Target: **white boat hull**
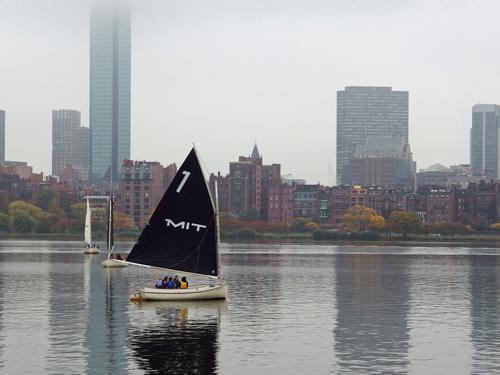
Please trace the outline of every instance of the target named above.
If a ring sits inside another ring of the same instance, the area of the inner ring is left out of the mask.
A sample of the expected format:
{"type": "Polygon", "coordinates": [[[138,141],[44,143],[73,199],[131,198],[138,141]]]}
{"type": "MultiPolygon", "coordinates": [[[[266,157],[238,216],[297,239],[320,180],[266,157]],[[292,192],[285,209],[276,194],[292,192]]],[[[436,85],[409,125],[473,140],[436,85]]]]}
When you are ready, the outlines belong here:
{"type": "Polygon", "coordinates": [[[88,247],[90,248],[85,248],[83,251],[84,254],[99,254],[99,249],[98,249],[95,247],[88,247]]]}
{"type": "Polygon", "coordinates": [[[228,285],[227,283],[220,285],[210,285],[194,286],[187,289],[167,289],[145,288],[139,292],[142,298],[147,301],[174,301],[197,300],[225,299],[227,296],[228,285]]]}
{"type": "Polygon", "coordinates": [[[124,261],[120,261],[113,259],[106,259],[101,263],[103,267],[108,268],[120,268],[127,267],[127,265],[124,261]]]}

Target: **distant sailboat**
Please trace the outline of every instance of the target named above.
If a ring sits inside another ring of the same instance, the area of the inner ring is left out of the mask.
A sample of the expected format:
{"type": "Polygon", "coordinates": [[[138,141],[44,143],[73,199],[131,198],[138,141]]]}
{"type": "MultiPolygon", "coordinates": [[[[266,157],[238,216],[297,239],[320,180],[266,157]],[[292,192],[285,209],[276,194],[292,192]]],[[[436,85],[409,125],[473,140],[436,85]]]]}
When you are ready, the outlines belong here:
{"type": "Polygon", "coordinates": [[[205,285],[191,286],[186,289],[171,289],[143,288],[130,299],[159,300],[187,300],[220,299],[226,298],[228,286],[221,279],[219,255],[219,236],[218,213],[211,196],[195,148],[193,148],[180,168],[151,217],[150,221],[141,234],[126,260],[127,263],[154,268],[168,269],[175,272],[196,274],[210,277],[213,281],[205,285]]]}
{"type": "Polygon", "coordinates": [[[97,254],[99,253],[99,249],[97,248],[95,244],[92,244],[91,231],[91,211],[88,197],[87,199],[87,204],[85,221],[84,236],[84,241],[85,247],[83,252],[86,254],[97,254]]]}
{"type": "Polygon", "coordinates": [[[128,265],[122,261],[116,260],[118,259],[113,259],[114,241],[114,200],[111,192],[109,199],[108,210],[107,233],[107,259],[101,263],[103,267],[110,268],[125,267],[128,265]]]}

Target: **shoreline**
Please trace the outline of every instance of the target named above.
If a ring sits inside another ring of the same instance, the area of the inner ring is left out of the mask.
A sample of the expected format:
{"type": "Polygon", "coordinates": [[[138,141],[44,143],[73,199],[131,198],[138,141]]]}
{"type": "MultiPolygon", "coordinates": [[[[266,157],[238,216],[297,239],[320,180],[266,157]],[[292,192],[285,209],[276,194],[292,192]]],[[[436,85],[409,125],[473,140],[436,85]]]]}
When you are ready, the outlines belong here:
{"type": "MultiPolygon", "coordinates": [[[[472,247],[480,247],[484,246],[495,247],[500,247],[500,236],[487,235],[467,236],[416,237],[412,236],[405,240],[400,237],[390,237],[382,236],[378,239],[369,239],[365,240],[355,239],[331,239],[319,240],[313,239],[311,233],[295,233],[287,235],[268,234],[264,233],[253,238],[235,238],[237,237],[222,238],[220,243],[251,243],[302,244],[348,245],[373,246],[426,246],[430,247],[443,246],[455,246],[466,245],[472,247]]],[[[76,241],[83,241],[81,234],[71,233],[62,234],[58,233],[0,233],[0,241],[5,240],[76,241]]],[[[135,242],[138,237],[129,233],[121,236],[118,232],[115,236],[116,241],[135,242]]],[[[97,242],[105,242],[106,238],[100,236],[94,239],[97,242]]]]}

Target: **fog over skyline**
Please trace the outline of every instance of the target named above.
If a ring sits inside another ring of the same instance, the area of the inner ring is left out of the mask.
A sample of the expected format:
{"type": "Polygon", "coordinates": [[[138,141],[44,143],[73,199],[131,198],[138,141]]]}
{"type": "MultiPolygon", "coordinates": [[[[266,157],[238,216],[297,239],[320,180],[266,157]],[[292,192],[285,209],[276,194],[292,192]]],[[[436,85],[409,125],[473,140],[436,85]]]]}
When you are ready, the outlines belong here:
{"type": "MultiPolygon", "coordinates": [[[[500,103],[500,52],[496,46],[500,25],[496,18],[500,10],[500,3],[493,1],[377,1],[311,1],[272,0],[247,2],[239,0],[185,1],[132,0],[132,158],[181,163],[194,141],[209,172],[228,172],[228,162],[250,153],[255,140],[266,164],[282,163],[282,174],[290,173],[311,183],[335,184],[336,91],[352,85],[390,86],[395,90],[409,90],[409,138],[418,170],[436,162],[446,164],[469,163],[469,134],[472,105],[479,103],[500,103]]],[[[6,110],[6,156],[8,160],[28,161],[36,171],[51,172],[51,109],[74,109],[82,112],[82,125],[88,126],[89,88],[89,14],[87,0],[0,0],[0,109],[6,110]]]]}

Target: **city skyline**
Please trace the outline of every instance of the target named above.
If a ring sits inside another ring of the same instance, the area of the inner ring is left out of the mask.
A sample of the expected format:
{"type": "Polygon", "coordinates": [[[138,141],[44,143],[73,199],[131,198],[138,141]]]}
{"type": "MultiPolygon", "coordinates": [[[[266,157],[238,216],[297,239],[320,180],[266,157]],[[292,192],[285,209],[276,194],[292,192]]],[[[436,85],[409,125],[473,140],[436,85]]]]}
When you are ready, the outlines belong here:
{"type": "MultiPolygon", "coordinates": [[[[161,162],[180,161],[193,141],[201,149],[209,171],[227,171],[226,162],[257,141],[267,162],[281,162],[284,172],[328,185],[335,184],[335,104],[335,92],[349,85],[391,86],[396,90],[408,90],[410,94],[410,142],[419,170],[437,162],[449,165],[469,162],[470,109],[474,104],[500,102],[500,83],[495,74],[499,54],[488,47],[500,27],[489,21],[500,7],[493,1],[483,3],[481,7],[471,4],[411,2],[404,7],[391,0],[377,5],[314,1],[306,6],[300,3],[287,7],[280,1],[249,5],[239,2],[218,1],[215,7],[199,3],[188,4],[148,1],[134,4],[132,43],[132,159],[157,160],[161,162]],[[428,32],[420,33],[421,22],[426,24],[428,32]],[[216,133],[224,146],[214,142],[216,133]],[[472,15],[481,13],[481,23],[472,15]],[[446,26],[439,21],[446,14],[446,26]],[[253,16],[261,14],[256,22],[253,16]]],[[[6,3],[0,16],[0,37],[11,56],[0,63],[0,80],[5,83],[0,93],[0,108],[7,110],[7,159],[28,160],[37,170],[50,171],[50,108],[73,108],[83,112],[82,125],[88,126],[88,8],[85,1],[66,3],[59,0],[46,4],[25,0],[15,5],[6,3]],[[49,82],[55,83],[59,90],[50,90],[49,82]]]]}

